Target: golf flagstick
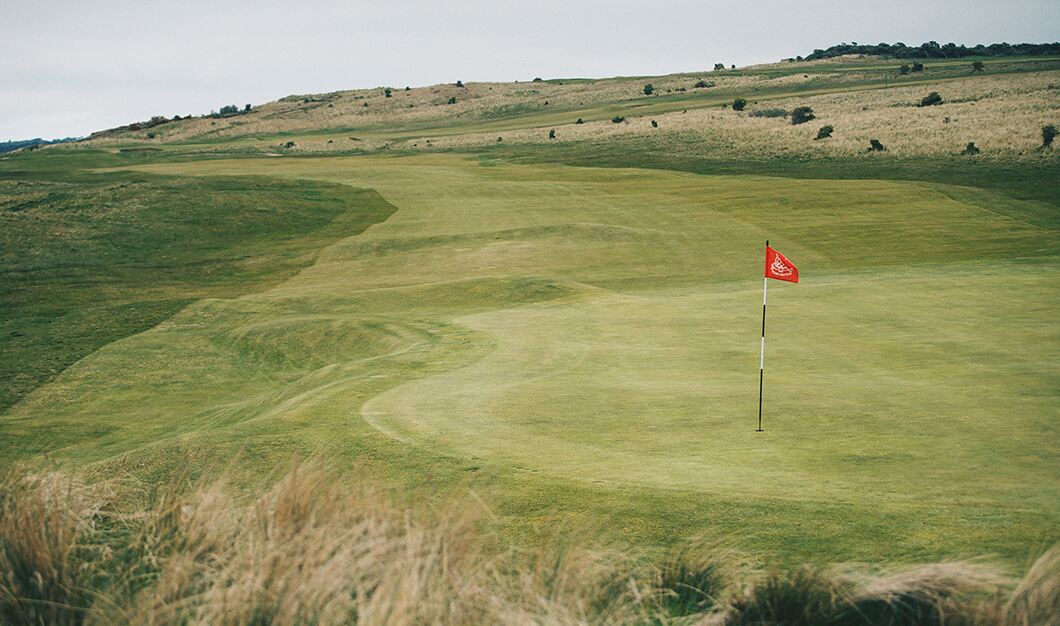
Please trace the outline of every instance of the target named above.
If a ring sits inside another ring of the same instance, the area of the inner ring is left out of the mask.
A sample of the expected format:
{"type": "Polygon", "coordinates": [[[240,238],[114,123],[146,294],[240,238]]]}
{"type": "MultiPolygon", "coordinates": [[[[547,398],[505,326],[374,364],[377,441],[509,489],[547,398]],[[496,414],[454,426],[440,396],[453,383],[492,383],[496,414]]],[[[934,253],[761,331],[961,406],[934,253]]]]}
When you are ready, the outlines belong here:
{"type": "Polygon", "coordinates": [[[798,269],[783,255],[769,246],[770,241],[766,240],[765,255],[765,267],[763,285],[762,325],[760,365],[759,411],[757,432],[763,432],[762,423],[763,388],[764,376],[764,359],[766,312],[766,303],[768,282],[769,278],[798,284],[799,276],[798,269]]]}
{"type": "MultiPolygon", "coordinates": [[[[760,385],[759,396],[758,419],[758,427],[755,432],[763,432],[762,423],[762,409],[763,393],[764,371],[764,357],[765,335],[766,311],[766,304],[768,281],[768,277],[763,276],[763,296],[761,336],[760,365],[760,385]]],[[[768,250],[769,244],[768,239],[766,242],[766,247],[768,250]]]]}

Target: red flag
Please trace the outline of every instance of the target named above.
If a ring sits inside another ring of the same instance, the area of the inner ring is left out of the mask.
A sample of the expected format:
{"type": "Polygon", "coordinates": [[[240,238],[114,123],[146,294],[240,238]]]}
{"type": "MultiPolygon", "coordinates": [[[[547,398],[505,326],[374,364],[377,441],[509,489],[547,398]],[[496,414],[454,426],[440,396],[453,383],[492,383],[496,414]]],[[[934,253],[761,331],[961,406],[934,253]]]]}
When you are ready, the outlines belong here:
{"type": "Polygon", "coordinates": [[[767,245],[766,249],[765,266],[765,277],[788,282],[798,283],[798,269],[782,254],[767,245]]]}

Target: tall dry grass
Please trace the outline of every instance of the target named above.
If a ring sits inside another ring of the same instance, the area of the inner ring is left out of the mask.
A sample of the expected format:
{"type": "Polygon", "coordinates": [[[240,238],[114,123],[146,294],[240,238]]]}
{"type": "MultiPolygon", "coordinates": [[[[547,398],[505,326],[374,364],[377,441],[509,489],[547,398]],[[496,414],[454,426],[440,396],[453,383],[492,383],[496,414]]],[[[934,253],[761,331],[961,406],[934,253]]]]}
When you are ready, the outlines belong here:
{"type": "Polygon", "coordinates": [[[1060,614],[1060,548],[1047,552],[1020,581],[1010,581],[985,566],[955,563],[929,565],[888,573],[807,567],[755,575],[724,551],[709,545],[688,545],[650,564],[618,552],[596,549],[592,543],[558,539],[532,551],[513,548],[497,538],[495,523],[478,508],[456,499],[432,504],[402,505],[377,488],[340,480],[319,466],[297,467],[262,495],[248,502],[224,481],[190,487],[169,484],[129,512],[113,486],[88,485],[68,475],[17,470],[0,479],[0,625],[53,624],[325,625],[334,624],[713,624],[717,625],[810,624],[878,624],[1055,625],[1060,614]]]}

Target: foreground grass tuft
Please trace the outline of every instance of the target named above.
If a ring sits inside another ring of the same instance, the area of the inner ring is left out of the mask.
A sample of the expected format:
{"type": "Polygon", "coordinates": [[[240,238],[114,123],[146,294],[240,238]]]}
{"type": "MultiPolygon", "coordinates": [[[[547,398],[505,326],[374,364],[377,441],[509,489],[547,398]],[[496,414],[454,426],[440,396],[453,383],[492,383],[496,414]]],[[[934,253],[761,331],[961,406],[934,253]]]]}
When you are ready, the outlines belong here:
{"type": "Polygon", "coordinates": [[[1016,586],[984,566],[951,563],[928,565],[884,575],[803,567],[787,573],[777,571],[739,582],[718,550],[691,545],[654,564],[636,564],[634,559],[568,541],[554,541],[529,554],[498,541],[488,518],[457,502],[403,506],[367,484],[350,485],[317,466],[295,468],[259,498],[243,504],[224,481],[184,488],[177,481],[129,512],[107,487],[91,486],[59,473],[9,472],[0,486],[0,619],[5,625],[126,623],[240,625],[361,624],[642,624],[793,625],[1055,624],[1059,599],[1060,550],[1049,551],[1016,586]]]}

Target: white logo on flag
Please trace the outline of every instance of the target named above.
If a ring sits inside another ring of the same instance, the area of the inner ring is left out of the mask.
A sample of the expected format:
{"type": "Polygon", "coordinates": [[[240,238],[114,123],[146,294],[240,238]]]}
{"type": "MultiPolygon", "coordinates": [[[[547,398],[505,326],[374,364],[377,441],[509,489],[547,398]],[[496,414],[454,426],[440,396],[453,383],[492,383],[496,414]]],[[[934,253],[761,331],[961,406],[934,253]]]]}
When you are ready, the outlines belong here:
{"type": "Polygon", "coordinates": [[[779,256],[775,256],[770,268],[771,273],[780,276],[788,276],[792,274],[792,268],[786,265],[779,256]]]}

